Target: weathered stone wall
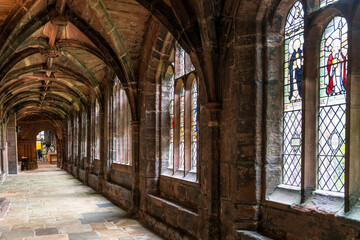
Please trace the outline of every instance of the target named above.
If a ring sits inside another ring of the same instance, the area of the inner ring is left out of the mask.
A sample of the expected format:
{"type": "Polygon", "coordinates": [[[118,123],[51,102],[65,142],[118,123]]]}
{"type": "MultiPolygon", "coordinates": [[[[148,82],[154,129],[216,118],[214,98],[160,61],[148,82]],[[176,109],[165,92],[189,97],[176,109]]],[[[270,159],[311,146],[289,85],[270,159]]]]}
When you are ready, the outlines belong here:
{"type": "Polygon", "coordinates": [[[81,182],[85,183],[86,175],[86,174],[85,170],[81,169],[79,169],[79,173],[78,178],[81,182]]]}
{"type": "Polygon", "coordinates": [[[112,182],[121,186],[127,189],[131,190],[133,185],[133,175],[129,173],[119,171],[115,170],[111,170],[111,182],[112,182]]]}
{"type": "Polygon", "coordinates": [[[16,119],[16,115],[13,115],[9,120],[7,126],[7,136],[8,146],[7,144],[8,152],[7,150],[8,156],[8,162],[9,174],[17,174],[18,172],[18,159],[17,144],[16,119]]]}
{"type": "Polygon", "coordinates": [[[105,181],[103,186],[102,187],[102,193],[107,197],[113,202],[119,206],[120,206],[126,210],[130,210],[131,209],[133,205],[132,198],[132,191],[128,189],[112,183],[105,181]]]}
{"type": "Polygon", "coordinates": [[[99,191],[99,180],[98,176],[93,174],[89,174],[88,177],[88,185],[94,189],[94,190],[99,191]]]}

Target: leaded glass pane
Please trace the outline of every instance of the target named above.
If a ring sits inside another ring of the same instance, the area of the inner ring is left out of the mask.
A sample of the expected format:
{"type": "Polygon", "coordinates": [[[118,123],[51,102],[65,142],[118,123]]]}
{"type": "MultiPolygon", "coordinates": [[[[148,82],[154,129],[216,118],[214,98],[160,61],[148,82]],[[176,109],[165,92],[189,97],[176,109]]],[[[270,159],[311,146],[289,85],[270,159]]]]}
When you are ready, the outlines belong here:
{"type": "Polygon", "coordinates": [[[320,7],[324,7],[330,4],[339,1],[337,0],[320,0],[320,7]]]}
{"type": "Polygon", "coordinates": [[[345,148],[346,126],[346,87],[347,75],[348,43],[347,35],[348,29],[348,25],[346,19],[342,17],[334,17],[325,30],[321,41],[320,72],[320,98],[319,121],[319,131],[318,156],[319,160],[318,165],[318,187],[323,190],[340,192],[344,192],[345,172],[345,148]]]}
{"type": "Polygon", "coordinates": [[[284,45],[285,53],[284,76],[284,113],[283,150],[283,184],[296,186],[300,186],[301,182],[301,175],[302,129],[302,90],[303,68],[304,21],[304,12],[302,4],[297,1],[289,11],[285,26],[285,40],[284,45]]]}
{"type": "Polygon", "coordinates": [[[185,89],[183,88],[180,94],[180,152],[179,154],[180,158],[179,165],[179,169],[184,169],[185,150],[185,89]]]}
{"type": "Polygon", "coordinates": [[[180,45],[176,44],[175,49],[175,78],[178,78],[185,75],[185,51],[180,45]]]}
{"type": "Polygon", "coordinates": [[[198,131],[197,122],[197,109],[198,111],[197,98],[198,91],[197,88],[197,83],[195,80],[194,85],[192,91],[192,127],[191,131],[192,135],[192,155],[191,153],[192,159],[192,170],[195,171],[196,171],[197,161],[197,140],[198,134],[197,129],[198,131]]]}

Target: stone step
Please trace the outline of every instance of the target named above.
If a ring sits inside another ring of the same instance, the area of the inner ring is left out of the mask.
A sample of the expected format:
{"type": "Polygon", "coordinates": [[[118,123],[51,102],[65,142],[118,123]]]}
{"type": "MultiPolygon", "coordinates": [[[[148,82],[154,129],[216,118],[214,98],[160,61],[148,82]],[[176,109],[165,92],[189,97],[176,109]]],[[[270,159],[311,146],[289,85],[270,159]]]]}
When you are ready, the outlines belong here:
{"type": "Polygon", "coordinates": [[[262,235],[259,233],[254,231],[238,230],[237,231],[238,235],[238,239],[243,240],[272,240],[272,239],[262,235]]]}
{"type": "Polygon", "coordinates": [[[0,220],[2,220],[6,215],[9,209],[10,205],[10,201],[6,200],[6,198],[0,198],[0,220]]]}

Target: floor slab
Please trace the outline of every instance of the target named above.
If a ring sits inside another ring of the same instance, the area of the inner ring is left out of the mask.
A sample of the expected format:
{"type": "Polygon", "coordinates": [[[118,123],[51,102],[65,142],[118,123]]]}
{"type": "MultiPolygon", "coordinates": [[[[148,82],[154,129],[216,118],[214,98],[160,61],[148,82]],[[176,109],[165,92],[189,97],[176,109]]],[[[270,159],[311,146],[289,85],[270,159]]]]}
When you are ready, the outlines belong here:
{"type": "Polygon", "coordinates": [[[40,163],[37,170],[21,172],[17,175],[8,176],[0,185],[0,199],[5,199],[10,201],[10,208],[4,219],[0,221],[0,239],[68,239],[73,239],[77,240],[86,239],[152,239],[156,240],[161,238],[146,228],[138,221],[130,216],[123,210],[117,207],[105,198],[80,182],[71,175],[64,171],[59,169],[54,165],[40,163]]]}

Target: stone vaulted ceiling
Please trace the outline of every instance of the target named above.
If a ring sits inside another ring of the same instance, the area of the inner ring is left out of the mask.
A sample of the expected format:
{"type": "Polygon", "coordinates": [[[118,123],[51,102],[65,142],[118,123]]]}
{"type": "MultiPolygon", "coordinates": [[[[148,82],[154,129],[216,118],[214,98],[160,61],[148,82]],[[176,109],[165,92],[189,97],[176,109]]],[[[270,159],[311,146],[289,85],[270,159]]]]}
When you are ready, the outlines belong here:
{"type": "Polygon", "coordinates": [[[205,85],[209,102],[218,102],[219,93],[213,67],[217,65],[218,54],[216,34],[212,32],[216,21],[212,18],[207,18],[208,14],[219,16],[221,11],[226,13],[233,8],[229,0],[223,1],[221,8],[217,1],[167,0],[0,0],[0,116],[3,122],[16,112],[18,119],[33,115],[61,121],[76,111],[86,110],[96,98],[103,107],[106,90],[116,77],[120,80],[128,97],[133,115],[137,116],[137,94],[145,78],[149,78],[149,68],[153,71],[150,75],[156,75],[154,72],[161,67],[160,57],[164,50],[164,36],[170,33],[192,57],[192,61],[196,66],[198,75],[206,79],[205,85]],[[151,63],[155,59],[156,64],[151,63]]]}
{"type": "Polygon", "coordinates": [[[141,5],[133,0],[107,0],[101,1],[77,0],[0,0],[0,101],[2,108],[3,119],[14,113],[20,118],[34,115],[59,120],[63,119],[71,112],[86,108],[90,102],[97,98],[101,102],[104,94],[102,88],[116,76],[120,79],[125,87],[134,83],[139,75],[138,71],[145,38],[151,17],[150,12],[141,5]]]}

